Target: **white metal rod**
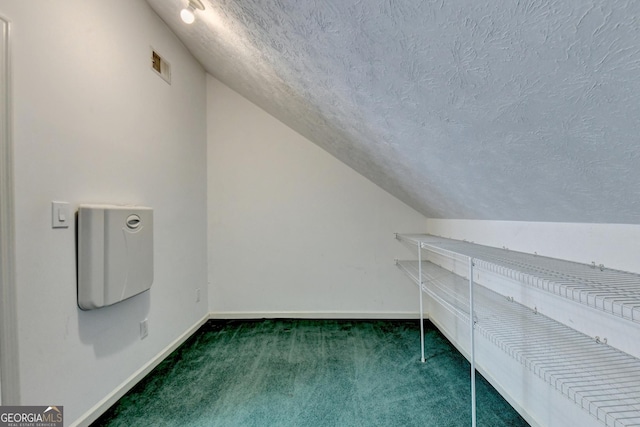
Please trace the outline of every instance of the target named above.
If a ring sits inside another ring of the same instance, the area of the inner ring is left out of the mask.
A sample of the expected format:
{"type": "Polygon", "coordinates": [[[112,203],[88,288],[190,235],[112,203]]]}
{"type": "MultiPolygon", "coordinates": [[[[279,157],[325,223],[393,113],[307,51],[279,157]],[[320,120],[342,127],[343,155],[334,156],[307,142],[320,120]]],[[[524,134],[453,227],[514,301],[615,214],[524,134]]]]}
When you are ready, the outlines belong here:
{"type": "Polygon", "coordinates": [[[423,306],[423,294],[422,287],[423,283],[422,272],[422,265],[421,244],[418,244],[418,282],[419,294],[420,316],[420,327],[421,349],[421,362],[424,363],[425,361],[424,336],[424,323],[423,319],[424,315],[423,306]]]}
{"type": "Polygon", "coordinates": [[[471,373],[471,400],[472,422],[472,427],[476,427],[476,394],[475,371],[475,342],[474,337],[475,333],[474,316],[474,302],[473,279],[473,270],[474,262],[473,258],[469,258],[469,305],[470,331],[471,349],[470,353],[471,373]]]}

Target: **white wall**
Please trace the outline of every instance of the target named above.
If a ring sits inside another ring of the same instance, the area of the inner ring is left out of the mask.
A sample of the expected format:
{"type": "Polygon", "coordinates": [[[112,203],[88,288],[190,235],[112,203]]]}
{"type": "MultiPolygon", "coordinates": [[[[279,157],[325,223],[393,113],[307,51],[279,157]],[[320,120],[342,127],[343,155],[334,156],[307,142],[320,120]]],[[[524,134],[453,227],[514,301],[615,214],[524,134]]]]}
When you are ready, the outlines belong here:
{"type": "Polygon", "coordinates": [[[17,307],[18,312],[21,404],[32,405],[64,405],[66,425],[76,420],[207,315],[206,250],[206,125],[205,71],[143,0],[29,2],[0,0],[0,13],[12,21],[15,183],[17,307]],[[115,306],[84,312],[76,306],[75,229],[51,229],[51,200],[69,201],[74,211],[80,203],[138,204],[154,207],[154,230],[155,278],[151,290],[115,306]],[[150,69],[151,45],[172,64],[173,82],[169,86],[150,69]],[[141,341],[138,323],[147,317],[149,322],[149,336],[141,341]],[[195,303],[196,288],[202,288],[203,301],[195,303]]]}
{"type": "Polygon", "coordinates": [[[417,290],[394,265],[394,257],[407,257],[405,248],[394,239],[394,232],[424,231],[425,218],[322,150],[209,75],[207,89],[208,139],[209,250],[210,309],[217,316],[236,316],[384,317],[409,316],[417,314],[416,297],[417,290]]]}
{"type": "Polygon", "coordinates": [[[640,225],[626,224],[553,223],[547,222],[492,221],[427,219],[427,229],[430,234],[461,240],[465,239],[477,243],[497,247],[506,247],[512,250],[525,252],[586,263],[604,264],[606,267],[640,273],[640,225]]]}

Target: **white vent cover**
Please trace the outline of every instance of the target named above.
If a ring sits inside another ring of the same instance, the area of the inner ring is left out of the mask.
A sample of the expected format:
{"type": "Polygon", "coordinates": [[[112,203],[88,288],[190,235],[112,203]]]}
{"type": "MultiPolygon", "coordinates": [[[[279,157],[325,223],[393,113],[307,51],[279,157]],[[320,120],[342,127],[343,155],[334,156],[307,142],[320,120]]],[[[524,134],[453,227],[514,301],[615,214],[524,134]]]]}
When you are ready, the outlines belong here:
{"type": "Polygon", "coordinates": [[[169,84],[171,84],[171,67],[170,63],[165,60],[159,53],[152,48],[151,53],[151,68],[162,78],[169,84]]]}
{"type": "Polygon", "coordinates": [[[116,206],[109,205],[80,205],[78,212],[78,304],[81,309],[88,310],[114,304],[138,294],[150,288],[153,281],[153,209],[146,207],[116,206]]]}

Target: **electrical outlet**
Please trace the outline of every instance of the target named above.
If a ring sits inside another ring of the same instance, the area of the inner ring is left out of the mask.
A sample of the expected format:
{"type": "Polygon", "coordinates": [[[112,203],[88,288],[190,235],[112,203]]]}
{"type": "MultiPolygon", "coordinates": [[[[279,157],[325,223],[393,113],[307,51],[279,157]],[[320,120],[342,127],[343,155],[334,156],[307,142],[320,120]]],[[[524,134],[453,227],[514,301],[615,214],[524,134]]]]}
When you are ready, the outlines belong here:
{"type": "Polygon", "coordinates": [[[148,319],[144,319],[144,320],[140,322],[140,339],[143,339],[147,337],[148,335],[148,319]]]}
{"type": "Polygon", "coordinates": [[[201,290],[202,289],[198,288],[196,290],[196,302],[200,302],[201,298],[201,290]]]}

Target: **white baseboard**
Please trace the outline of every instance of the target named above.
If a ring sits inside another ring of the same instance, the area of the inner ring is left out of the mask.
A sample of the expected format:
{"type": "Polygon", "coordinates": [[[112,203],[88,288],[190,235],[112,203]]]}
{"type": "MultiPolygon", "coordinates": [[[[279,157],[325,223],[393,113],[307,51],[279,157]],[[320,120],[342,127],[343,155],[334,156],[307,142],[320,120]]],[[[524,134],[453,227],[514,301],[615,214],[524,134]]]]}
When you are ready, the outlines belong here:
{"type": "Polygon", "coordinates": [[[83,427],[88,426],[97,419],[132,388],[159,364],[168,356],[190,337],[209,319],[209,315],[206,315],[175,340],[137,371],[118,387],[95,405],[88,411],[70,425],[72,427],[83,427]]]}
{"type": "MultiPolygon", "coordinates": [[[[229,320],[232,319],[272,319],[276,318],[295,319],[350,319],[375,320],[379,319],[390,320],[419,319],[419,312],[346,312],[324,311],[270,311],[268,312],[211,312],[208,318],[213,319],[229,320]]],[[[428,319],[427,314],[424,319],[428,319]]]]}

